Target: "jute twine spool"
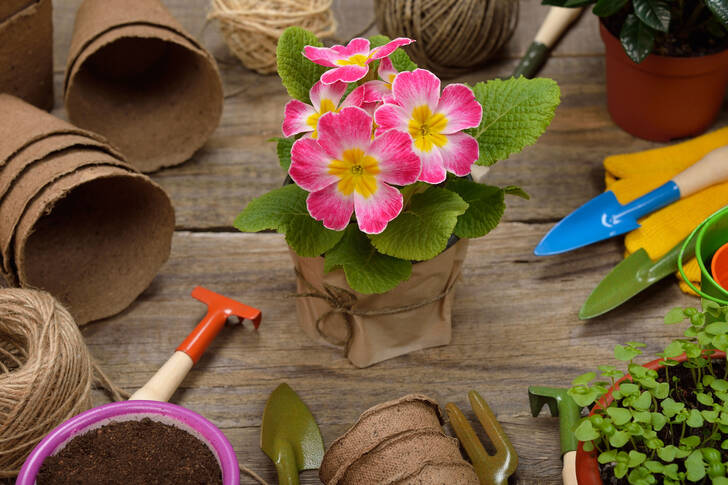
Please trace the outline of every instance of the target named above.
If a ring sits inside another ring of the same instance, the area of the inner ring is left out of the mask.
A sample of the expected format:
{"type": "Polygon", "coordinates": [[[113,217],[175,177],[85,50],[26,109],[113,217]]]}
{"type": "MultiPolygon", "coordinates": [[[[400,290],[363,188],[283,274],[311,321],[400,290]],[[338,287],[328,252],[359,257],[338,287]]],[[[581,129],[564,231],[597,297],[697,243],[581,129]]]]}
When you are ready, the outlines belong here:
{"type": "Polygon", "coordinates": [[[229,47],[245,66],[262,74],[268,74],[276,71],[276,48],[279,37],[288,26],[299,26],[314,33],[319,38],[330,37],[336,30],[336,23],[330,8],[333,0],[212,0],[208,20],[215,19],[220,21],[221,28],[229,47]]]}
{"type": "Polygon", "coordinates": [[[510,39],[517,25],[519,8],[519,0],[375,0],[375,8],[378,30],[389,37],[411,37],[417,41],[406,48],[407,52],[419,66],[432,70],[444,77],[451,77],[481,65],[490,58],[510,39]]]}
{"type": "Polygon", "coordinates": [[[95,381],[108,391],[113,399],[120,400],[128,396],[110,382],[93,361],[77,326],[69,312],[48,293],[34,290],[0,289],[0,478],[16,477],[26,457],[45,435],[64,421],[91,407],[91,388],[95,381]]]}

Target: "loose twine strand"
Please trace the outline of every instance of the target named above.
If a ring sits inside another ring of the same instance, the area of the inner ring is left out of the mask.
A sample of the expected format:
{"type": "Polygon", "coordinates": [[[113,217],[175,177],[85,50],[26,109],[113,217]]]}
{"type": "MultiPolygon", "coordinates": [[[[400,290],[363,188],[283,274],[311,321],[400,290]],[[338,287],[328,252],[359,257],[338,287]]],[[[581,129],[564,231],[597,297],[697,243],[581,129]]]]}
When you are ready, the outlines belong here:
{"type": "Polygon", "coordinates": [[[510,39],[517,25],[519,10],[519,0],[375,0],[375,9],[378,28],[380,32],[390,37],[408,37],[418,40],[407,48],[407,52],[420,67],[429,68],[444,77],[452,77],[482,64],[491,57],[510,39]]]}
{"type": "Polygon", "coordinates": [[[358,298],[352,291],[326,283],[322,283],[324,291],[322,292],[306,279],[298,268],[294,267],[296,276],[310,291],[306,293],[292,294],[293,298],[305,298],[309,297],[321,299],[327,302],[331,308],[317,318],[315,324],[317,332],[321,337],[334,346],[343,347],[345,351],[345,356],[349,354],[353,333],[352,323],[349,318],[345,318],[347,333],[344,342],[335,341],[323,331],[322,324],[332,315],[337,313],[352,316],[371,317],[398,314],[418,309],[441,300],[451,292],[455,285],[455,281],[448,285],[440,294],[409,305],[370,310],[359,310],[355,308],[358,298]]]}
{"type": "Polygon", "coordinates": [[[91,389],[94,383],[107,391],[114,400],[123,400],[129,395],[113,384],[94,362],[70,313],[48,293],[33,290],[1,289],[0,294],[0,478],[15,478],[29,453],[46,434],[63,422],[91,407],[91,389]]]}
{"type": "Polygon", "coordinates": [[[268,74],[276,71],[276,48],[278,40],[285,29],[290,26],[299,26],[314,33],[319,39],[332,36],[336,30],[336,24],[331,8],[332,0],[212,0],[208,20],[219,20],[223,34],[229,47],[245,66],[262,74],[268,74]]]}

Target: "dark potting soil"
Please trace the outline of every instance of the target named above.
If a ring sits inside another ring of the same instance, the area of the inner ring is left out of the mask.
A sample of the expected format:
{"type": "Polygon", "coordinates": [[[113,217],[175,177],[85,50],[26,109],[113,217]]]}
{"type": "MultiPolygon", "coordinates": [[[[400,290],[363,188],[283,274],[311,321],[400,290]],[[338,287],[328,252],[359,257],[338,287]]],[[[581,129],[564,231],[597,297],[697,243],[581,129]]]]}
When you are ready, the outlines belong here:
{"type": "MultiPolygon", "coordinates": [[[[693,408],[702,409],[707,409],[698,402],[693,391],[697,386],[690,370],[680,365],[669,368],[669,377],[671,381],[671,388],[676,390],[670,395],[675,401],[683,402],[688,410],[693,408]]],[[[600,475],[604,485],[630,485],[626,477],[619,479],[614,477],[612,464],[600,465],[600,475]]],[[[672,444],[678,447],[681,433],[671,434],[671,425],[666,425],[658,434],[658,438],[666,445],[672,444]]],[[[712,362],[714,376],[725,376],[727,362],[723,359],[717,359],[712,362]]],[[[700,435],[702,430],[688,427],[685,436],[700,435]]],[[[722,462],[728,461],[728,450],[720,449],[720,445],[714,447],[721,452],[722,462]]],[[[665,367],[658,370],[658,382],[665,382],[665,367]]],[[[638,447],[637,451],[644,453],[649,457],[653,452],[645,447],[638,447]]],[[[703,481],[694,483],[699,484],[708,484],[712,482],[707,476],[703,481]]],[[[631,449],[624,447],[625,452],[631,449]]],[[[680,471],[685,471],[682,467],[680,471]]]]}
{"type": "MultiPolygon", "coordinates": [[[[704,4],[704,0],[684,0],[684,10],[686,19],[680,19],[675,11],[673,10],[669,33],[657,32],[653,53],[661,56],[684,57],[694,57],[718,53],[728,48],[728,35],[717,37],[711,33],[710,21],[712,14],[704,4]],[[699,11],[697,16],[691,18],[697,7],[699,11]]],[[[607,30],[618,39],[625,20],[628,14],[633,12],[632,2],[628,2],[626,6],[618,13],[602,19],[607,30]]]]}
{"type": "Polygon", "coordinates": [[[222,483],[220,467],[211,450],[201,441],[191,434],[176,427],[145,418],[139,421],[114,422],[74,438],[57,454],[46,459],[43,464],[36,480],[37,485],[113,485],[178,485],[185,484],[206,485],[222,483]]]}

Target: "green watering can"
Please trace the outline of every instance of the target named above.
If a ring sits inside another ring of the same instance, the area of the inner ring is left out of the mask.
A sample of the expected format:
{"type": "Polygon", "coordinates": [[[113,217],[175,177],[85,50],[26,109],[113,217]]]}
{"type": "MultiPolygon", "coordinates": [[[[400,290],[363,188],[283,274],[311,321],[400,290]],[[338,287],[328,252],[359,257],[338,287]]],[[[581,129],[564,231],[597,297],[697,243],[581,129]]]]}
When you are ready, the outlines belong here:
{"type": "Polygon", "coordinates": [[[728,242],[728,206],[717,211],[706,219],[692,231],[683,244],[678,259],[678,268],[681,275],[690,288],[703,298],[710,300],[722,306],[728,306],[728,291],[721,286],[715,279],[710,270],[713,257],[719,249],[728,242]],[[683,261],[693,239],[695,239],[695,253],[701,272],[701,288],[699,289],[686,277],[683,266],[683,261]]]}

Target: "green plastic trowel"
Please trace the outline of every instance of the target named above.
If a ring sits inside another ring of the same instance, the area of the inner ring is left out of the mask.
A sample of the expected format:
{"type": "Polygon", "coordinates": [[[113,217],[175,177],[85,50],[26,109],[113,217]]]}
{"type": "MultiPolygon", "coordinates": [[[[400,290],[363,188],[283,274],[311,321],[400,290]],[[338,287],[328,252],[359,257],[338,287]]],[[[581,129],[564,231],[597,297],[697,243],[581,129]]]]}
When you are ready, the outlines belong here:
{"type": "MultiPolygon", "coordinates": [[[[579,312],[579,318],[584,319],[589,319],[603,314],[617,307],[653,284],[676,272],[678,268],[678,257],[684,241],[682,241],[656,261],[651,260],[644,249],[640,249],[621,261],[598,285],[589,296],[579,312]]],[[[684,259],[693,258],[695,245],[692,241],[686,249],[684,259]]]]}
{"type": "Polygon", "coordinates": [[[264,452],[275,464],[278,474],[278,485],[299,485],[299,472],[306,470],[314,470],[320,467],[324,454],[323,440],[318,426],[313,416],[308,408],[290,386],[284,383],[276,388],[269,397],[264,411],[261,429],[261,448],[264,452]]]}

